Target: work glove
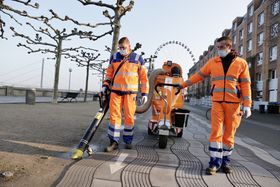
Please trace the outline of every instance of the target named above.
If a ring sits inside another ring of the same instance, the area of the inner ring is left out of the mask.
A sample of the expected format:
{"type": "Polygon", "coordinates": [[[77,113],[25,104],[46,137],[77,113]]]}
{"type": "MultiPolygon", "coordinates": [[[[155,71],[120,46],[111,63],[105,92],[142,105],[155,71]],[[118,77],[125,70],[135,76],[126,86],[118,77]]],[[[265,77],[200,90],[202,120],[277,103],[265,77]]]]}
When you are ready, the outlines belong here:
{"type": "Polygon", "coordinates": [[[251,111],[250,107],[244,107],[243,109],[244,117],[247,118],[251,116],[251,111]]]}
{"type": "Polygon", "coordinates": [[[108,90],[108,87],[107,86],[103,86],[101,92],[104,96],[107,92],[108,90]]]}
{"type": "Polygon", "coordinates": [[[148,98],[147,96],[142,96],[142,104],[145,104],[147,102],[148,98]]]}

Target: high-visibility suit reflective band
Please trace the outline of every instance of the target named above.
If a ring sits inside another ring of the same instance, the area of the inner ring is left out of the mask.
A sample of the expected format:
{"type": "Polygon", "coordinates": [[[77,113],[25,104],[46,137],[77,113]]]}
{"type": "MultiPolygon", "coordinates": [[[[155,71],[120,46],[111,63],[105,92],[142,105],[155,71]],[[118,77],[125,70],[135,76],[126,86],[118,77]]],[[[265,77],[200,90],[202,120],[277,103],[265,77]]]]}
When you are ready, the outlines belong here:
{"type": "MultiPolygon", "coordinates": [[[[124,63],[115,76],[114,81],[114,82],[111,88],[113,92],[121,94],[132,93],[137,93],[138,91],[138,87],[139,81],[140,79],[141,93],[144,94],[148,94],[149,88],[147,74],[147,70],[145,66],[144,67],[144,62],[143,58],[139,55],[135,53],[131,53],[131,54],[128,60],[124,63]]],[[[110,63],[107,69],[106,80],[105,78],[104,85],[105,85],[109,86],[113,78],[115,71],[121,63],[124,58],[124,57],[118,52],[111,56],[110,63]]]]}
{"type": "Polygon", "coordinates": [[[112,92],[110,96],[109,111],[110,109],[110,121],[108,131],[108,135],[110,139],[119,142],[120,138],[121,127],[122,121],[121,122],[122,116],[121,118],[122,111],[122,107],[124,107],[124,124],[123,139],[125,143],[129,144],[131,143],[133,139],[134,127],[134,116],[136,108],[136,94],[133,94],[119,95],[113,92],[112,92]]]}
{"type": "Polygon", "coordinates": [[[212,101],[217,101],[236,102],[238,103],[242,101],[245,107],[251,107],[251,98],[250,77],[247,62],[243,59],[239,57],[236,57],[231,64],[226,75],[224,75],[223,67],[222,62],[220,57],[214,57],[207,62],[197,73],[192,76],[188,80],[184,82],[183,87],[190,86],[202,80],[207,76],[211,75],[212,85],[211,89],[212,101]]]}

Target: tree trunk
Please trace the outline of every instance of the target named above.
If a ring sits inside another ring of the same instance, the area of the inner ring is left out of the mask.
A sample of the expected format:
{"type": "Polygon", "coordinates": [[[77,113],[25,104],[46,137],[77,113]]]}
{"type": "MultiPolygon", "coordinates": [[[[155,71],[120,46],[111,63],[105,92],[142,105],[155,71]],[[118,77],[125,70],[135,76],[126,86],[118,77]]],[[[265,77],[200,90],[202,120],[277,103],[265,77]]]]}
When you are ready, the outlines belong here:
{"type": "Polygon", "coordinates": [[[62,42],[62,38],[61,40],[60,38],[58,43],[57,50],[56,58],[55,71],[54,85],[53,92],[53,99],[52,103],[56,104],[57,102],[58,95],[58,91],[59,75],[60,68],[61,56],[62,42]]]}
{"type": "Polygon", "coordinates": [[[113,36],[111,55],[117,52],[118,44],[119,37],[120,35],[120,30],[121,26],[120,19],[117,14],[116,16],[115,14],[114,25],[114,29],[113,36]]]}
{"type": "Polygon", "coordinates": [[[86,68],[87,66],[86,73],[86,82],[85,89],[84,102],[86,102],[87,98],[88,89],[88,85],[89,73],[89,63],[88,61],[86,68]]]}

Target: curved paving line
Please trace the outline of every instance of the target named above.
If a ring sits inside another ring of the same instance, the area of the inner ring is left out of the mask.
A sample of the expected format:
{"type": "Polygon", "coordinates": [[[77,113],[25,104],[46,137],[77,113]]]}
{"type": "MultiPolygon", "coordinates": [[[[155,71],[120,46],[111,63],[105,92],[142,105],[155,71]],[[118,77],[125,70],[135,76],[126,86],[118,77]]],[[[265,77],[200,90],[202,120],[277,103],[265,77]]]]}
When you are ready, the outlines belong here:
{"type": "Polygon", "coordinates": [[[250,186],[255,187],[253,186],[260,187],[260,186],[255,180],[250,172],[247,168],[240,164],[236,161],[232,160],[231,163],[232,168],[233,166],[233,173],[229,174],[227,174],[227,177],[230,183],[235,186],[237,187],[250,186]]]}
{"type": "Polygon", "coordinates": [[[201,162],[200,161],[200,160],[190,153],[188,149],[190,145],[186,140],[182,139],[176,139],[175,144],[170,148],[172,152],[176,155],[179,161],[179,166],[177,167],[175,175],[177,183],[181,186],[193,186],[197,187],[199,186],[203,187],[208,186],[202,177],[202,171],[203,167],[201,162]]]}
{"type": "Polygon", "coordinates": [[[261,159],[254,154],[251,150],[249,150],[242,146],[238,145],[236,146],[240,148],[236,150],[241,156],[260,166],[265,169],[269,172],[280,182],[280,168],[276,166],[271,164],[272,163],[266,162],[267,161],[261,159]],[[239,149],[244,149],[248,150],[245,156],[241,154],[239,149]]]}
{"type": "Polygon", "coordinates": [[[154,138],[154,139],[150,138],[146,136],[144,140],[136,144],[137,156],[134,160],[127,165],[122,171],[121,176],[122,186],[128,186],[135,187],[137,186],[146,187],[152,186],[151,183],[149,176],[150,176],[150,172],[152,168],[158,161],[158,157],[157,153],[154,149],[154,147],[157,143],[158,140],[154,138]]]}
{"type": "MultiPolygon", "coordinates": [[[[237,187],[250,186],[254,187],[254,186],[258,187],[261,186],[257,183],[248,169],[234,160],[232,160],[231,163],[231,165],[233,169],[233,173],[229,174],[227,174],[227,177],[229,181],[232,185],[237,187]]],[[[208,144],[204,143],[206,142],[200,142],[203,144],[205,153],[210,156],[208,148],[208,144]]]]}
{"type": "MultiPolygon", "coordinates": [[[[63,187],[71,187],[69,186],[77,187],[75,186],[84,187],[91,186],[93,181],[94,175],[96,170],[105,162],[112,159],[113,157],[117,155],[119,151],[115,151],[110,155],[105,155],[109,157],[108,158],[103,160],[95,160],[95,162],[100,162],[93,167],[91,164],[89,168],[89,163],[92,158],[94,158],[94,155],[77,161],[73,161],[73,163],[68,167],[66,169],[55,183],[56,184],[52,186],[63,187]]],[[[104,135],[103,133],[96,143],[97,144],[101,144],[104,139],[105,137],[106,139],[106,134],[104,135]]]]}

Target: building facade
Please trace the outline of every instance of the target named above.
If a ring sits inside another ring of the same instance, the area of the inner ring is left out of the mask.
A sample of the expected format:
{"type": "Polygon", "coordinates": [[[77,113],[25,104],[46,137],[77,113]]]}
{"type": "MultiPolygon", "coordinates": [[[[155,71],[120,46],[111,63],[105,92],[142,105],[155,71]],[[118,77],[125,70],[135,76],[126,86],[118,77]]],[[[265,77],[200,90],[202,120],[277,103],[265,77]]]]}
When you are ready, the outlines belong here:
{"type": "MultiPolygon", "coordinates": [[[[253,0],[247,7],[247,13],[242,17],[238,17],[233,20],[231,29],[226,29],[222,32],[222,36],[228,36],[232,38],[233,43],[233,47],[239,54],[243,58],[247,60],[250,70],[252,86],[252,99],[256,101],[280,102],[280,35],[280,0],[253,0]]],[[[207,78],[203,81],[188,88],[189,96],[192,97],[198,98],[209,96],[211,79],[207,78]]],[[[189,71],[189,77],[195,73],[211,58],[218,54],[215,47],[216,39],[214,45],[210,45],[207,51],[204,51],[197,62],[189,71]]]]}

